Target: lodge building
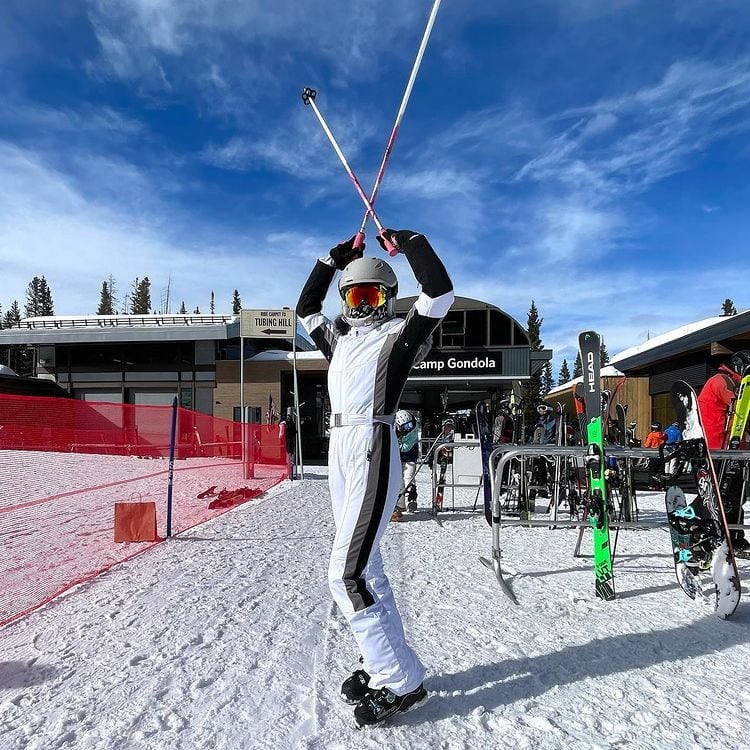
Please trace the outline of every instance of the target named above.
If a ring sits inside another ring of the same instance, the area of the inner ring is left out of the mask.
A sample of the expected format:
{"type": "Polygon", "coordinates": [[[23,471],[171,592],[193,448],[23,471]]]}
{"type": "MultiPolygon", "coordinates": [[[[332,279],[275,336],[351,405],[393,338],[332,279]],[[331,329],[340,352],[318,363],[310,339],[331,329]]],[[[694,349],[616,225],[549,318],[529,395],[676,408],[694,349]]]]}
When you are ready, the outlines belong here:
{"type": "MultiPolygon", "coordinates": [[[[212,315],[122,315],[34,318],[22,320],[20,327],[0,331],[0,346],[32,346],[34,353],[34,369],[37,377],[53,382],[70,397],[87,400],[139,404],[170,404],[176,394],[181,406],[223,418],[240,420],[240,403],[250,407],[251,421],[265,421],[270,404],[280,414],[293,405],[295,362],[304,460],[326,457],[329,407],[326,386],[327,362],[298,327],[295,341],[267,335],[244,339],[240,347],[240,316],[212,315]],[[244,350],[242,379],[240,375],[240,349],[244,350]],[[244,384],[244,399],[240,399],[240,381],[244,384]]],[[[495,399],[520,391],[520,383],[540,371],[553,355],[551,349],[531,350],[527,332],[515,319],[491,304],[459,296],[433,335],[433,348],[426,360],[411,371],[400,405],[419,412],[423,421],[436,420],[439,414],[473,408],[479,399],[495,399]]],[[[416,297],[398,300],[396,314],[405,318],[416,297]]]]}

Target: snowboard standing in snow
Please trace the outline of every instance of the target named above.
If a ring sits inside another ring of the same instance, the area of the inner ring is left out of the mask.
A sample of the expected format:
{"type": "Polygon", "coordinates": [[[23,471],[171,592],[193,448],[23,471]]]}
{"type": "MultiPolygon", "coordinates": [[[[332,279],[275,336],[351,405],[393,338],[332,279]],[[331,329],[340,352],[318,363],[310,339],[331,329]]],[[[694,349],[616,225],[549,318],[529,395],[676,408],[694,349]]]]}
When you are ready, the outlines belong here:
{"type": "Polygon", "coordinates": [[[493,446],[493,436],[486,402],[480,401],[476,407],[476,415],[477,427],[480,444],[480,449],[482,469],[482,480],[484,496],[484,510],[487,523],[491,526],[492,522],[491,502],[492,498],[490,471],[489,461],[493,446]]]}
{"type": "Polygon", "coordinates": [[[683,435],[682,441],[673,445],[674,451],[668,455],[674,469],[668,477],[665,501],[670,530],[677,580],[687,595],[694,599],[699,595],[712,602],[716,613],[721,619],[731,616],[739,603],[741,587],[718,483],[710,453],[707,446],[698,408],[695,390],[684,381],[676,381],[671,388],[672,400],[683,435]],[[673,482],[688,466],[696,482],[697,496],[689,503],[680,489],[673,482]],[[711,583],[705,588],[700,576],[710,570],[711,583]]]}
{"type": "Polygon", "coordinates": [[[609,521],[603,443],[602,408],[602,396],[600,382],[600,336],[594,331],[581,332],[579,339],[579,345],[583,367],[584,398],[587,418],[585,439],[588,447],[586,462],[588,478],[588,508],[589,520],[593,530],[594,548],[595,592],[598,597],[607,600],[614,599],[615,593],[609,533],[609,521]]]}

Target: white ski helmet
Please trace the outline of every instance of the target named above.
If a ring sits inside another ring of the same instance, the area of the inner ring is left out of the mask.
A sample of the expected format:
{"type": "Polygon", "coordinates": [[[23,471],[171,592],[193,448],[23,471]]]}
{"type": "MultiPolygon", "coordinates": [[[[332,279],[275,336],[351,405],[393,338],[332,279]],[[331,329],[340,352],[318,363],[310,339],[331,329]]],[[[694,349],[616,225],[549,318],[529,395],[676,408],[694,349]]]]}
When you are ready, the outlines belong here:
{"type": "Polygon", "coordinates": [[[338,285],[340,295],[342,299],[342,316],[350,326],[361,326],[394,318],[396,297],[398,290],[398,282],[394,271],[384,260],[368,257],[361,257],[348,264],[342,272],[338,285]]]}
{"type": "Polygon", "coordinates": [[[397,432],[402,435],[409,433],[416,427],[416,423],[414,417],[409,411],[403,410],[398,410],[396,413],[394,422],[397,432]]]}

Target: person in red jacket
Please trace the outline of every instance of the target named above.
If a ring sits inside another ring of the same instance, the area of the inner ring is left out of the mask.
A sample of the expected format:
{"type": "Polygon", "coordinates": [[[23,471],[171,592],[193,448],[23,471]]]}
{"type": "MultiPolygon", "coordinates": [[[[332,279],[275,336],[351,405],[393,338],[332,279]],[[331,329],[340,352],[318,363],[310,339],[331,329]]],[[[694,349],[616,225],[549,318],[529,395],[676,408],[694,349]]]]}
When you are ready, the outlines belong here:
{"type": "MultiPolygon", "coordinates": [[[[698,405],[706,439],[708,450],[719,450],[725,447],[730,426],[728,416],[744,369],[750,365],[750,351],[742,350],[732,355],[726,364],[722,364],[716,373],[707,380],[698,397],[698,405]]],[[[729,523],[743,523],[744,516],[741,505],[742,472],[738,472],[723,490],[722,496],[729,523]]],[[[746,539],[742,530],[731,533],[732,541],[736,551],[744,551],[750,549],[750,544],[746,539]]]]}
{"type": "Polygon", "coordinates": [[[651,424],[651,429],[644,442],[643,447],[648,448],[655,448],[657,449],[666,442],[666,436],[662,430],[660,422],[655,422],[651,424]]]}

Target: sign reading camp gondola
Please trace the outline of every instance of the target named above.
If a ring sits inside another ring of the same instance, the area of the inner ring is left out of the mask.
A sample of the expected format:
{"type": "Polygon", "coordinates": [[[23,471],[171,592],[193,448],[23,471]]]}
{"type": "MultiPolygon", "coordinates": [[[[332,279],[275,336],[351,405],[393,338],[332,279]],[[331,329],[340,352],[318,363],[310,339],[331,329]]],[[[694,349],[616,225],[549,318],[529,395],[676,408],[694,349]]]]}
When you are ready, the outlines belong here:
{"type": "Polygon", "coordinates": [[[500,352],[463,352],[458,354],[432,353],[426,360],[415,366],[412,370],[411,376],[415,378],[477,377],[501,374],[502,360],[500,352]]]}

